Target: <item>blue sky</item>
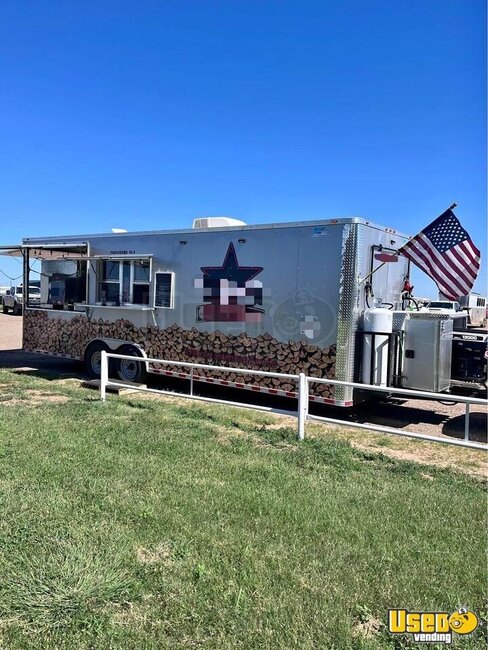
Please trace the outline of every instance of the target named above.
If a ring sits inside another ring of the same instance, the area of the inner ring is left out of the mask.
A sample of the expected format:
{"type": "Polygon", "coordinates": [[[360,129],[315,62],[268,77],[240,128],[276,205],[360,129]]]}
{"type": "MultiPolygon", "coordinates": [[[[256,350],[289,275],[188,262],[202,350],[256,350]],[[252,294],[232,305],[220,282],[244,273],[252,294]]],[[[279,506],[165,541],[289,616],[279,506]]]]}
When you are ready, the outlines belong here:
{"type": "MultiPolygon", "coordinates": [[[[458,216],[486,258],[486,10],[484,0],[336,0],[308,1],[243,0],[92,2],[4,0],[0,6],[0,244],[16,243],[24,236],[102,232],[116,226],[134,230],[187,227],[197,215],[228,215],[253,223],[317,219],[357,215],[414,235],[456,200],[458,216]]],[[[415,275],[416,295],[437,295],[434,284],[420,270],[415,275]]],[[[12,273],[20,267],[12,260],[0,263],[0,269],[12,273]]],[[[476,289],[487,292],[484,277],[476,289]]]]}

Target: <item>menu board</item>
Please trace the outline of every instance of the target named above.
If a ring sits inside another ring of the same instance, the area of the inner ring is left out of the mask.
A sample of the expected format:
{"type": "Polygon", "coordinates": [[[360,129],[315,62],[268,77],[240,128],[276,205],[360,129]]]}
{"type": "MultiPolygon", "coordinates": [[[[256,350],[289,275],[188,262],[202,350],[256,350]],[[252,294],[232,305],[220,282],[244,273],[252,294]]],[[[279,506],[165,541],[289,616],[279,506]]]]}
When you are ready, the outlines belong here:
{"type": "Polygon", "coordinates": [[[166,272],[157,272],[155,275],[155,307],[171,307],[172,287],[172,273],[166,272]]]}

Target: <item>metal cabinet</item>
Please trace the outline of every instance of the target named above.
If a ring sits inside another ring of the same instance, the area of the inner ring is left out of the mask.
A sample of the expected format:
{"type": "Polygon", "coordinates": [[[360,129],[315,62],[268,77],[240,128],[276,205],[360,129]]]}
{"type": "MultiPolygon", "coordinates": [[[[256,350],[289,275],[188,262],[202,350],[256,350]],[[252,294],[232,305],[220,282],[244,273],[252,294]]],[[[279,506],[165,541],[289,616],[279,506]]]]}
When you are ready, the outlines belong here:
{"type": "Polygon", "coordinates": [[[447,390],[450,385],[452,349],[453,321],[450,319],[430,318],[413,318],[406,321],[405,329],[403,378],[403,387],[420,390],[438,392],[447,390]]]}

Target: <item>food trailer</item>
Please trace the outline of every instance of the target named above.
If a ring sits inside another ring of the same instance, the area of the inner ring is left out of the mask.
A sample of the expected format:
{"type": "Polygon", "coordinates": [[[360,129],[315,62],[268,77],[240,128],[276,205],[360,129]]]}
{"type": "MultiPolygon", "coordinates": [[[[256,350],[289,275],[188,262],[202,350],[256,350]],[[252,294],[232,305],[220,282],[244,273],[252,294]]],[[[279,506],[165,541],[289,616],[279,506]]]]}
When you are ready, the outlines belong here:
{"type": "MultiPolygon", "coordinates": [[[[224,218],[196,219],[191,229],[49,237],[24,238],[21,246],[3,252],[23,256],[25,287],[40,274],[41,300],[35,304],[24,302],[23,347],[27,350],[84,361],[91,377],[99,376],[102,350],[138,357],[200,363],[289,374],[303,372],[310,376],[416,388],[404,373],[405,356],[416,377],[419,365],[427,360],[405,350],[404,339],[415,340],[414,325],[408,333],[408,322],[424,318],[420,312],[406,310],[411,304],[408,292],[409,261],[395,252],[408,240],[407,236],[357,217],[304,222],[250,225],[224,218]]],[[[220,371],[195,374],[193,379],[296,398],[296,387],[286,379],[220,371]]],[[[185,378],[182,367],[120,360],[109,369],[119,380],[142,381],[145,372],[185,378]]],[[[342,406],[351,406],[357,396],[352,387],[311,384],[311,400],[342,406]]],[[[428,335],[440,340],[448,338],[453,324],[438,326],[428,335]]],[[[442,367],[449,367],[446,344],[436,346],[442,367]]],[[[445,379],[432,385],[445,391],[445,379]]]]}

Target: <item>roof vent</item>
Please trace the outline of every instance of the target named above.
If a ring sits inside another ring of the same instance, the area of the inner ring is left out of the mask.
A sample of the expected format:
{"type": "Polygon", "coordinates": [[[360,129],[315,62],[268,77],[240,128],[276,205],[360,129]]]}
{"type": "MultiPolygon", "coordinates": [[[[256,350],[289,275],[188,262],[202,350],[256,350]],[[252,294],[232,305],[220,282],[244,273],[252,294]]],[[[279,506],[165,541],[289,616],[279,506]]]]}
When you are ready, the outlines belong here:
{"type": "Polygon", "coordinates": [[[193,221],[193,229],[220,228],[225,227],[240,226],[244,226],[247,224],[240,220],[228,217],[204,217],[202,218],[198,218],[193,221]]]}

